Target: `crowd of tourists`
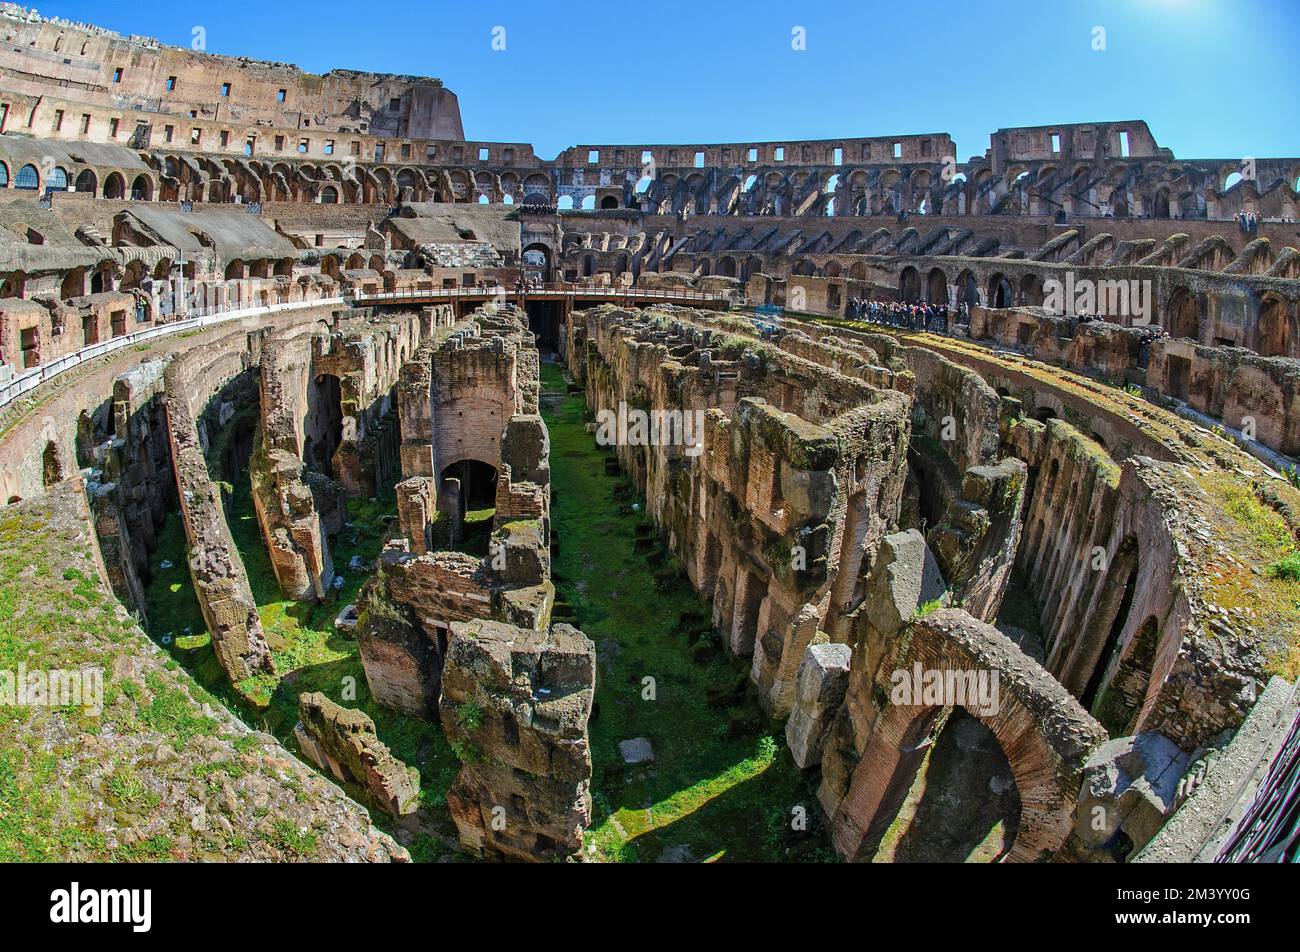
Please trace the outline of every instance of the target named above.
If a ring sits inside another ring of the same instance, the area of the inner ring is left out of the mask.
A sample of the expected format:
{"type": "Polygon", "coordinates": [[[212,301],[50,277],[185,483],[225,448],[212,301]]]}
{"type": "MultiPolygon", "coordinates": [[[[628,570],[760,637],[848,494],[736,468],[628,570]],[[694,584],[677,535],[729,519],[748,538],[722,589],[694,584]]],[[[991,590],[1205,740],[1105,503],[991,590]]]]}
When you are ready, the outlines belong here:
{"type": "Polygon", "coordinates": [[[964,302],[955,307],[947,304],[933,304],[922,302],[886,302],[854,298],[849,301],[847,316],[852,319],[912,330],[923,330],[935,333],[950,334],[969,327],[970,319],[969,305],[964,302]]]}

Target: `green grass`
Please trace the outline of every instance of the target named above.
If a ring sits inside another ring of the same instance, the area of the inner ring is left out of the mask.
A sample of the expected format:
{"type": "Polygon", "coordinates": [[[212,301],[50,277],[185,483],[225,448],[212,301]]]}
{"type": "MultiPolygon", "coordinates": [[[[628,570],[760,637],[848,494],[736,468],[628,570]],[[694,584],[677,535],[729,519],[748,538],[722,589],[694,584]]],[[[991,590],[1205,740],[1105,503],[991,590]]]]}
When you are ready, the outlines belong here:
{"type": "MultiPolygon", "coordinates": [[[[558,599],[574,606],[578,625],[596,645],[601,661],[597,681],[597,711],[590,724],[595,814],[589,840],[605,860],[654,861],[666,848],[686,849],[693,858],[738,861],[828,860],[833,858],[819,824],[814,793],[779,741],[781,727],[766,722],[748,686],[748,660],[717,659],[701,664],[694,660],[682,615],[708,617],[708,610],[683,578],[661,590],[644,556],[633,549],[640,514],[622,511],[613,489],[620,480],[604,475],[604,454],[584,428],[585,402],[578,395],[543,409],[550,430],[553,497],[552,519],[561,544],[553,567],[558,599]],[[617,743],[640,735],[651,739],[656,762],[642,766],[623,765],[617,743]],[[654,700],[647,700],[646,678],[653,678],[654,700]],[[807,829],[792,829],[799,816],[807,817],[807,829]]],[[[542,364],[543,386],[550,394],[564,394],[564,381],[558,365],[542,364]]]]}
{"type": "MultiPolygon", "coordinates": [[[[253,511],[250,483],[246,477],[234,482],[230,531],[246,569],[263,628],[273,644],[277,675],[257,675],[232,687],[217,661],[195,596],[186,561],[186,541],[178,512],[168,515],[153,559],[154,575],[146,589],[150,635],[207,688],[248,723],[271,733],[293,751],[297,749],[291,735],[298,720],[298,696],[316,690],[347,707],[360,708],[374,720],[379,736],[398,758],[420,770],[422,807],[428,807],[437,832],[452,837],[452,824],[445,810],[445,796],[460,766],[437,725],[391,712],[371,700],[355,641],[336,633],[332,622],[342,607],[354,601],[371,571],[352,572],[347,565],[355,554],[370,564],[378,556],[386,536],[388,517],[395,512],[395,496],[391,487],[374,499],[353,499],[347,505],[351,526],[329,541],[336,573],[346,581],[335,603],[318,605],[285,599],[279,589],[253,511]],[[165,559],[175,564],[169,570],[159,568],[165,559]]],[[[410,849],[414,859],[430,861],[445,857],[449,849],[436,837],[420,836],[410,849]]],[[[376,825],[393,832],[393,824],[381,811],[370,810],[376,825]]]]}
{"type": "Polygon", "coordinates": [[[1293,552],[1270,564],[1267,570],[1270,577],[1288,580],[1293,582],[1300,581],[1300,552],[1293,552]]]}

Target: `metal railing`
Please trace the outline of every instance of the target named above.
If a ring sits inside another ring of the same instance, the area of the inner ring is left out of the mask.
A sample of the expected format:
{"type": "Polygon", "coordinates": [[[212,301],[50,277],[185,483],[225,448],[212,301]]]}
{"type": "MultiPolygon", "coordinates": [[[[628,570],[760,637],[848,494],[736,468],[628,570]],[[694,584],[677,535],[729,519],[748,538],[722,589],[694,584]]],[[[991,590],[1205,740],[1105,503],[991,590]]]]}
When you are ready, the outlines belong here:
{"type": "Polygon", "coordinates": [[[578,287],[552,283],[539,286],[535,285],[520,290],[503,286],[477,286],[377,292],[356,292],[348,298],[352,301],[364,302],[437,298],[451,300],[470,298],[515,297],[539,294],[561,294],[577,298],[641,299],[699,301],[728,301],[727,291],[709,292],[692,290],[666,289],[578,287]]]}
{"type": "Polygon", "coordinates": [[[59,357],[22,373],[0,385],[0,409],[46,382],[67,371],[104,355],[150,340],[208,327],[233,320],[325,306],[338,306],[344,303],[342,298],[334,297],[314,301],[260,306],[233,310],[215,310],[182,320],[147,328],[112,338],[59,357]]]}

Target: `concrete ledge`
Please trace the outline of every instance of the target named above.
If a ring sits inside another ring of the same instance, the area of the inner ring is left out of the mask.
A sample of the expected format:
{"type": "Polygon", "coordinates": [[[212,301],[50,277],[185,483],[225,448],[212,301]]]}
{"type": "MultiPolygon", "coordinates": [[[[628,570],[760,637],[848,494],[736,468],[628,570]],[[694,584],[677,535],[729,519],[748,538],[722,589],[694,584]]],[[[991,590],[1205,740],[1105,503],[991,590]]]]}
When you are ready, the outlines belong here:
{"type": "Polygon", "coordinates": [[[1269,682],[1230,743],[1214,760],[1204,780],[1151,841],[1132,861],[1142,863],[1212,862],[1219,846],[1253,798],[1255,790],[1278,750],[1297,708],[1296,686],[1275,676],[1269,682]]]}

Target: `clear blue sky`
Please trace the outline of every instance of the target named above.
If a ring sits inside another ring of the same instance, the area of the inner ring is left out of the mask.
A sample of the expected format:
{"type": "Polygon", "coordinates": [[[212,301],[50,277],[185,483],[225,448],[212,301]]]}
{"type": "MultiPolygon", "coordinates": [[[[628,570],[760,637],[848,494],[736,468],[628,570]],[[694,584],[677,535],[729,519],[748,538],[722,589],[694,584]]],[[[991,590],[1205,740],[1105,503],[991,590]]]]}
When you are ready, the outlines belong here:
{"type": "Polygon", "coordinates": [[[194,25],[205,28],[208,51],[292,62],[311,72],[345,68],[438,76],[459,95],[467,138],[531,142],[545,159],[577,143],[723,142],[948,132],[956,139],[961,161],[988,148],[988,135],[998,127],[1145,118],[1159,142],[1185,158],[1300,157],[1300,0],[929,0],[925,2],[732,0],[724,3],[635,0],[533,0],[525,3],[370,0],[224,0],[202,3],[54,0],[37,5],[42,11],[188,47],[194,25]],[[805,28],[807,50],[793,51],[791,30],[805,28]],[[492,29],[505,27],[505,51],[492,50],[492,29]],[[1093,28],[1105,28],[1105,50],[1093,50],[1093,28]]]}

